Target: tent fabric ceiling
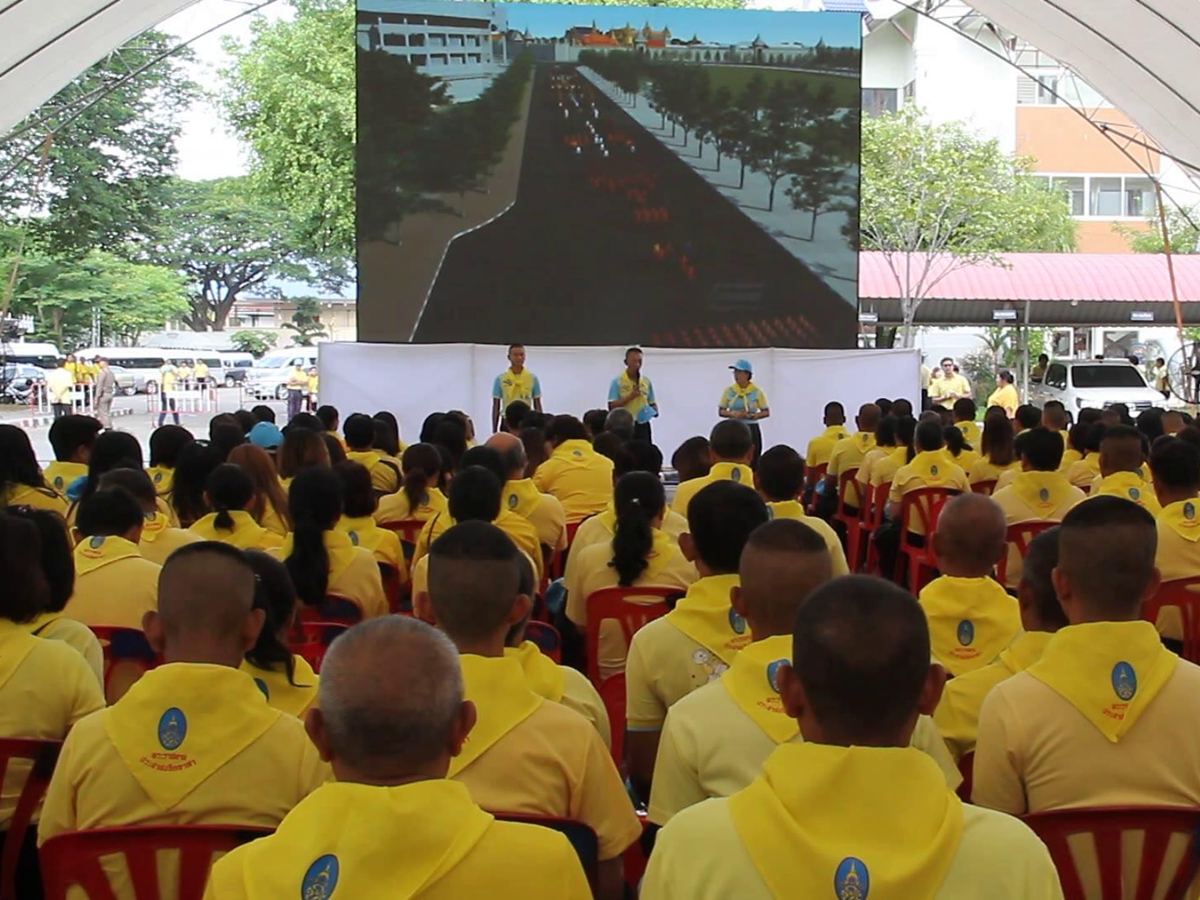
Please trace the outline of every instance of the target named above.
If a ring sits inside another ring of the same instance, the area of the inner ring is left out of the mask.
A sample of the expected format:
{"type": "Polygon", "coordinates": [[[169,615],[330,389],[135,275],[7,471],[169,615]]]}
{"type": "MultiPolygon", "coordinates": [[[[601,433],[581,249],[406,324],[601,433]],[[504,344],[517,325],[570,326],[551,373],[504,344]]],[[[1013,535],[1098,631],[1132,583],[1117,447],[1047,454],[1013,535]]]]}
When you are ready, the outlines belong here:
{"type": "Polygon", "coordinates": [[[1019,37],[1068,66],[1126,114],[1170,154],[1195,173],[1200,173],[1200,82],[1195,73],[1200,60],[1200,4],[1193,0],[967,0],[969,5],[1003,29],[1019,37]]]}
{"type": "Polygon", "coordinates": [[[195,2],[190,0],[18,0],[0,0],[0,97],[0,136],[4,135],[88,67],[142,32],[195,2]]]}

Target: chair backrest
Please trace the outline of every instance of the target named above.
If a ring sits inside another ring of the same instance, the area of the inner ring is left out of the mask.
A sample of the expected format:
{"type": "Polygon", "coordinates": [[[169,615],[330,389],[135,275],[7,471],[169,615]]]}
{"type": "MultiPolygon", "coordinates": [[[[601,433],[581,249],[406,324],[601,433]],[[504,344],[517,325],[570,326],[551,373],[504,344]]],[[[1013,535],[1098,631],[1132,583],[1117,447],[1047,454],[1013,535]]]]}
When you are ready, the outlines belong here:
{"type": "Polygon", "coordinates": [[[848,523],[857,516],[848,512],[848,505],[856,508],[861,505],[860,493],[855,479],[858,472],[858,466],[842,471],[838,477],[838,492],[836,517],[848,523]],[[853,499],[854,503],[848,503],[848,499],[853,499]]]}
{"type": "Polygon", "coordinates": [[[605,679],[598,687],[598,692],[609,719],[611,739],[611,752],[618,769],[624,772],[624,741],[626,730],[627,714],[626,676],[623,671],[605,679]]]}
{"type": "Polygon", "coordinates": [[[1029,521],[1008,526],[1006,540],[1006,551],[997,566],[997,580],[1003,585],[1007,585],[1008,568],[1010,553],[1014,548],[1020,560],[1024,560],[1030,544],[1035,537],[1043,532],[1060,525],[1058,521],[1029,521]]]}
{"type": "Polygon", "coordinates": [[[214,854],[227,852],[254,839],[271,833],[270,829],[233,826],[203,825],[191,826],[116,827],[60,834],[46,840],[39,851],[46,900],[65,900],[72,885],[81,888],[91,900],[116,900],[100,858],[107,856],[124,856],[137,900],[156,900],[168,894],[160,889],[156,854],[161,850],[176,850],[179,854],[178,900],[201,900],[214,854]]]}
{"type": "Polygon", "coordinates": [[[298,618],[300,622],[325,623],[335,622],[349,626],[359,623],[362,619],[362,610],[359,605],[346,598],[333,595],[329,595],[318,606],[311,606],[304,604],[298,605],[298,618]]]}
{"type": "MultiPolygon", "coordinates": [[[[150,645],[142,630],[128,627],[118,626],[90,625],[90,630],[94,633],[101,644],[104,661],[104,686],[106,695],[110,694],[109,687],[116,663],[120,663],[124,674],[131,675],[129,685],[146,671],[154,668],[162,663],[162,658],[150,645]]],[[[110,703],[117,698],[109,696],[110,703]]]]}
{"type": "Polygon", "coordinates": [[[874,487],[870,489],[869,501],[860,510],[864,528],[872,532],[883,523],[891,487],[891,481],[874,487]]]}
{"type": "Polygon", "coordinates": [[[995,490],[998,479],[990,479],[970,483],[971,489],[973,493],[983,494],[989,496],[993,495],[995,490]]]}
{"type": "Polygon", "coordinates": [[[399,536],[406,561],[410,562],[419,536],[426,523],[423,519],[407,519],[396,521],[380,523],[380,527],[396,532],[399,536]]]}
{"type": "Polygon", "coordinates": [[[594,516],[589,516],[577,522],[567,523],[566,530],[567,547],[555,556],[552,566],[547,569],[549,579],[553,580],[563,577],[568,556],[575,539],[579,527],[594,516]]]}
{"type": "Polygon", "coordinates": [[[308,621],[298,621],[293,631],[293,639],[291,645],[292,652],[300,656],[310,664],[315,672],[319,673],[323,659],[334,639],[350,627],[346,623],[340,622],[308,621]]]}
{"type": "Polygon", "coordinates": [[[1022,819],[1045,843],[1056,866],[1066,900],[1182,900],[1200,865],[1197,849],[1197,831],[1200,826],[1200,809],[1176,807],[1112,807],[1108,808],[1074,808],[1029,814],[1022,819]],[[1070,839],[1076,836],[1091,836],[1100,895],[1084,889],[1085,877],[1073,854],[1070,839]],[[1122,838],[1126,833],[1142,833],[1140,862],[1136,871],[1125,871],[1122,838]],[[1167,851],[1173,840],[1184,845],[1183,853],[1167,851]],[[1169,861],[1169,869],[1164,872],[1164,864],[1169,861]],[[1136,888],[1131,893],[1125,885],[1136,888]]]}
{"type": "Polygon", "coordinates": [[[901,524],[902,544],[908,543],[905,539],[910,529],[910,523],[913,517],[917,519],[925,535],[933,535],[942,509],[949,500],[962,492],[957,490],[939,487],[925,487],[911,490],[903,494],[901,500],[901,510],[899,520],[901,524]]]}
{"type": "Polygon", "coordinates": [[[378,564],[385,595],[388,601],[390,612],[397,613],[401,610],[403,579],[400,571],[396,566],[380,561],[378,564]]]}
{"type": "Polygon", "coordinates": [[[562,663],[562,637],[555,627],[547,623],[536,620],[532,620],[527,623],[525,631],[525,638],[535,644],[541,652],[557,663],[562,663]]]}
{"type": "Polygon", "coordinates": [[[21,900],[16,894],[16,871],[24,840],[33,815],[45,794],[62,746],[62,741],[0,738],[0,784],[4,783],[12,760],[26,760],[31,764],[9,822],[0,860],[0,900],[21,900]]]}
{"type": "Polygon", "coordinates": [[[1151,622],[1157,622],[1159,612],[1163,606],[1177,607],[1182,621],[1183,641],[1182,657],[1191,662],[1200,664],[1200,577],[1164,581],[1153,599],[1144,605],[1143,618],[1151,622]]]}
{"type": "Polygon", "coordinates": [[[514,822],[535,825],[552,829],[566,836],[575,851],[590,882],[595,885],[598,872],[599,860],[598,838],[594,830],[583,822],[572,819],[526,814],[497,812],[493,814],[498,821],[514,822]]]}
{"type": "Polygon", "coordinates": [[[631,643],[634,633],[649,622],[669,612],[667,599],[685,593],[679,587],[640,587],[623,587],[606,588],[592,593],[587,599],[587,636],[588,674],[593,683],[599,687],[601,681],[598,654],[599,635],[602,622],[606,620],[619,621],[627,646],[631,643]],[[635,602],[634,598],[657,598],[655,602],[645,603],[635,602]]]}

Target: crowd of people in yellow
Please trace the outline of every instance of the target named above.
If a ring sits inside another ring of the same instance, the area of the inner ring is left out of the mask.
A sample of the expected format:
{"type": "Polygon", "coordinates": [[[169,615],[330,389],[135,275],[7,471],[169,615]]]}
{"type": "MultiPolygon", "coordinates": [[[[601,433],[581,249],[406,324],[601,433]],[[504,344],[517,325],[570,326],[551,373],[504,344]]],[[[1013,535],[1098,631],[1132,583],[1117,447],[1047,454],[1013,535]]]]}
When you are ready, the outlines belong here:
{"type": "MultiPolygon", "coordinates": [[[[1058,871],[1029,814],[1069,808],[1166,806],[1200,810],[1200,667],[1180,656],[1190,615],[1156,601],[1164,583],[1200,576],[1200,429],[1179,412],[1129,411],[992,406],[981,417],[967,390],[918,412],[907,399],[859,407],[851,427],[841,403],[826,405],[823,431],[804,448],[760,448],[745,416],[728,416],[674,453],[675,491],[663,479],[663,455],[620,402],[583,416],[547,415],[518,345],[509,356],[529,398],[507,402],[482,445],[465,413],[433,413],[406,447],[394,416],[300,411],[281,430],[269,406],[214,416],[203,439],[177,424],[159,427],[148,446],[87,416],[62,415],[49,430],[55,460],[43,468],[21,428],[0,426],[0,737],[63,742],[47,792],[21,847],[16,896],[42,897],[43,861],[76,832],[124,826],[217,825],[249,829],[248,841],[213,864],[204,898],[565,898],[857,898],[1064,897],[1058,871]],[[115,628],[146,647],[141,666],[115,653],[115,628]],[[315,656],[306,624],[340,622],[315,656]]],[[[29,768],[13,763],[0,798],[0,827],[9,828],[29,768]]],[[[136,897],[127,861],[108,852],[101,863],[115,898],[136,897]]],[[[164,881],[182,876],[170,854],[157,866],[164,881]]]]}

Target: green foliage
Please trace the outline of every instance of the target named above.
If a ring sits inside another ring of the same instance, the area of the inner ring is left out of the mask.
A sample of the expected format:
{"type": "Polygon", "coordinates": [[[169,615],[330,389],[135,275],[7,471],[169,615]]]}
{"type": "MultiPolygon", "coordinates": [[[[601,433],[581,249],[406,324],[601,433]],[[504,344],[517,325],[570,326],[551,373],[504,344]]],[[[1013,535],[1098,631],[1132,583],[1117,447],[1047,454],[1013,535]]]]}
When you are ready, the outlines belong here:
{"type": "Polygon", "coordinates": [[[225,47],[235,60],[224,76],[222,100],[226,116],[237,134],[250,146],[253,156],[252,174],[262,195],[271,197],[291,213],[300,224],[301,251],[310,256],[353,258],[355,227],[355,46],[351,38],[355,27],[355,6],[352,0],[289,0],[296,14],[291,20],[255,21],[249,43],[227,42],[225,47]]]}
{"type": "Polygon", "coordinates": [[[320,321],[320,307],[317,300],[310,298],[297,299],[295,304],[296,308],[290,323],[285,323],[283,327],[296,333],[293,342],[295,346],[313,346],[316,337],[327,337],[327,329],[320,321]]]}
{"type": "MultiPolygon", "coordinates": [[[[1200,207],[1184,211],[1172,206],[1167,208],[1167,226],[1173,254],[1191,254],[1200,252],[1200,207]]],[[[1159,217],[1156,215],[1146,220],[1147,228],[1137,229],[1119,224],[1113,225],[1113,230],[1122,235],[1126,240],[1131,250],[1137,253],[1165,253],[1165,247],[1159,217]]]]}
{"type": "Polygon", "coordinates": [[[908,108],[897,114],[866,118],[862,127],[862,163],[860,225],[862,248],[882,252],[896,280],[904,316],[904,346],[911,346],[915,312],[936,284],[957,268],[975,264],[1000,263],[1003,252],[1066,252],[1074,249],[1075,223],[1059,193],[1029,176],[1030,161],[1003,153],[996,142],[980,139],[961,123],[933,125],[914,109],[908,108]]]}
{"type": "Polygon", "coordinates": [[[250,353],[256,357],[260,357],[275,346],[277,336],[271,333],[251,330],[240,330],[230,335],[230,341],[237,352],[250,353]]]}
{"type": "Polygon", "coordinates": [[[164,60],[122,83],[122,79],[174,45],[174,39],[158,31],[148,31],[92,66],[36,111],[26,122],[0,141],[0,216],[10,223],[26,217],[44,252],[81,258],[96,248],[120,253],[125,243],[143,238],[154,226],[163,207],[165,186],[176,163],[175,141],[180,131],[179,116],[196,94],[196,87],[179,68],[180,53],[164,60]],[[42,158],[46,134],[53,133],[43,173],[42,158]]]}

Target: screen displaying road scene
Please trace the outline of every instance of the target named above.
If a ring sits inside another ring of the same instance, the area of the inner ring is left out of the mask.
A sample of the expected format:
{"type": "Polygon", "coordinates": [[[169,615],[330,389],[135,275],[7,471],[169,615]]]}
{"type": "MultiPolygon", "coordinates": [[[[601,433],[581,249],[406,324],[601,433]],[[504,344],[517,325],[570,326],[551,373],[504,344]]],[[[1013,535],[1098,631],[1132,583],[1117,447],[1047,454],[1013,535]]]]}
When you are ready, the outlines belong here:
{"type": "Polygon", "coordinates": [[[855,13],[452,2],[436,0],[359,0],[357,191],[360,340],[588,345],[641,343],[669,347],[853,347],[857,326],[857,253],[862,18],[855,13]]]}

